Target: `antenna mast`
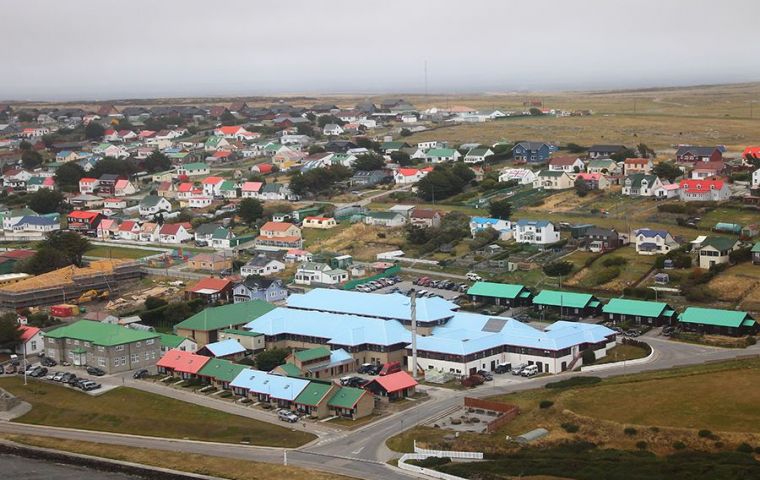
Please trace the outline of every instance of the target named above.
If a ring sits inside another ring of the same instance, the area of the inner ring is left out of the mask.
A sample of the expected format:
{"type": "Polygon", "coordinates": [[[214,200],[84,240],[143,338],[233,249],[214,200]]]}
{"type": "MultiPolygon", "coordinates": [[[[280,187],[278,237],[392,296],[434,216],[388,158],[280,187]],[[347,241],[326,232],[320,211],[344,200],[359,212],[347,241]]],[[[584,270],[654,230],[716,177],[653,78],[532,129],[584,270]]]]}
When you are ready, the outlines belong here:
{"type": "Polygon", "coordinates": [[[417,343],[416,339],[417,333],[416,300],[416,292],[413,288],[410,292],[411,317],[412,339],[412,365],[413,377],[416,381],[418,379],[417,364],[417,343]]]}

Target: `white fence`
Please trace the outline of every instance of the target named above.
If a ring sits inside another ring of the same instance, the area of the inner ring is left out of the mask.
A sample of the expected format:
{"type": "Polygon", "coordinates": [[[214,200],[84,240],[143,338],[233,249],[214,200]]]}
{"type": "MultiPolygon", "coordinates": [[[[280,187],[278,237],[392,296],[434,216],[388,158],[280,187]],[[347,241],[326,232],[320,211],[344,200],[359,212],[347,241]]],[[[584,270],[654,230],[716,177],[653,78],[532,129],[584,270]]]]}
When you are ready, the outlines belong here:
{"type": "Polygon", "coordinates": [[[626,361],[621,361],[597,365],[592,365],[580,367],[582,372],[590,372],[607,370],[622,367],[633,366],[647,363],[651,361],[655,353],[655,349],[650,345],[651,351],[646,357],[638,359],[626,361]]]}
{"type": "Polygon", "coordinates": [[[472,452],[452,451],[432,450],[424,449],[417,447],[415,442],[414,449],[416,453],[408,453],[403,455],[398,462],[398,467],[403,470],[442,480],[466,480],[461,477],[418,466],[406,464],[406,460],[423,460],[430,457],[438,457],[456,459],[468,459],[483,460],[483,452],[472,452]]]}

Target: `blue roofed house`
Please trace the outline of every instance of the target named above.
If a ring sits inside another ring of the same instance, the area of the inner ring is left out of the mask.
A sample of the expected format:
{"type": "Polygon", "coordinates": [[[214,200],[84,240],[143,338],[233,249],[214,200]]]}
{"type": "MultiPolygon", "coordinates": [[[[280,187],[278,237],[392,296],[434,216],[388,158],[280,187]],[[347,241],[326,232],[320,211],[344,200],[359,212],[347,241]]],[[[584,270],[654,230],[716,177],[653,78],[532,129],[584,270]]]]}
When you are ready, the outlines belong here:
{"type": "Polygon", "coordinates": [[[247,352],[246,348],[233,338],[228,338],[220,341],[207,344],[197,351],[198,355],[208,356],[220,359],[224,359],[233,361],[241,359],[245,357],[247,352]]]}
{"type": "Polygon", "coordinates": [[[242,281],[234,286],[233,291],[234,303],[246,302],[254,300],[261,300],[272,303],[283,301],[288,297],[288,291],[280,279],[270,279],[257,276],[248,276],[242,281]]]}
{"type": "Polygon", "coordinates": [[[26,215],[20,218],[11,228],[12,233],[11,236],[16,235],[21,235],[25,237],[29,237],[42,238],[49,233],[60,229],[60,219],[58,214],[47,214],[45,215],[26,215]]]}
{"type": "Polygon", "coordinates": [[[679,248],[679,244],[667,231],[661,230],[654,230],[647,228],[642,228],[634,231],[634,237],[636,252],[641,255],[657,255],[666,254],[672,250],[679,248]]]}
{"type": "Polygon", "coordinates": [[[494,229],[498,234],[500,240],[510,240],[513,236],[512,225],[510,221],[501,219],[481,217],[471,217],[469,224],[471,234],[473,237],[479,232],[488,229],[494,229]]]}
{"type": "Polygon", "coordinates": [[[556,243],[560,240],[560,233],[552,222],[541,220],[530,220],[522,219],[514,223],[514,237],[516,242],[521,243],[527,243],[535,245],[544,246],[556,243]]]}
{"type": "Polygon", "coordinates": [[[527,141],[517,143],[512,149],[513,156],[516,162],[521,163],[543,163],[547,162],[552,153],[556,151],[557,147],[548,143],[527,141]]]}
{"type": "Polygon", "coordinates": [[[351,355],[343,349],[339,349],[331,350],[323,346],[303,350],[293,351],[286,357],[284,368],[277,367],[273,372],[279,371],[288,376],[297,376],[310,378],[325,379],[339,377],[356,370],[356,363],[351,355]]]}

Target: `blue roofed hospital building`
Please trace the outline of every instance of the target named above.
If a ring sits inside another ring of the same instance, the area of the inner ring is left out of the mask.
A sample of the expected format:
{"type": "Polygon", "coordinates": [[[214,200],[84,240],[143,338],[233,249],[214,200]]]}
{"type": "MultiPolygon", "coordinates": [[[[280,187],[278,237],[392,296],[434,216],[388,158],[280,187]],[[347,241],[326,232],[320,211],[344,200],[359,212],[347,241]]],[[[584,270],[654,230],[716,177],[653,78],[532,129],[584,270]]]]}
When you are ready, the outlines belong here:
{"type": "MultiPolygon", "coordinates": [[[[418,367],[423,370],[433,369],[460,375],[467,375],[481,369],[494,370],[498,364],[536,364],[541,372],[558,373],[581,365],[581,351],[592,348],[598,358],[605,356],[608,349],[615,345],[615,332],[601,325],[559,321],[541,330],[507,317],[495,317],[458,311],[459,306],[439,297],[416,299],[418,367]]],[[[290,295],[285,307],[276,308],[247,323],[245,329],[264,335],[267,348],[308,349],[324,345],[331,350],[344,349],[354,360],[355,364],[398,361],[411,371],[412,357],[411,309],[409,297],[396,293],[388,295],[328,289],[315,289],[303,294],[290,295]]]]}

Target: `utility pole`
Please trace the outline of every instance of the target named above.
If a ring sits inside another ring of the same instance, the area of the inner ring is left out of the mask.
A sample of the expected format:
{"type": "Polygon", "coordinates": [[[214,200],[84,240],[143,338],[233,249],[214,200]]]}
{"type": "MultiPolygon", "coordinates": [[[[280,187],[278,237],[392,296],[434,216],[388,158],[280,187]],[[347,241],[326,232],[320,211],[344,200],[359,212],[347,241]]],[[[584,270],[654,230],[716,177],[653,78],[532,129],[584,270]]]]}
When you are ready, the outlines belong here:
{"type": "Polygon", "coordinates": [[[427,60],[425,60],[424,63],[424,94],[426,98],[428,95],[428,75],[427,64],[427,60]]]}
{"type": "Polygon", "coordinates": [[[410,293],[411,317],[412,339],[412,365],[413,377],[416,381],[418,379],[417,364],[417,343],[416,339],[417,333],[416,301],[416,291],[412,288],[409,293],[410,293]]]}

